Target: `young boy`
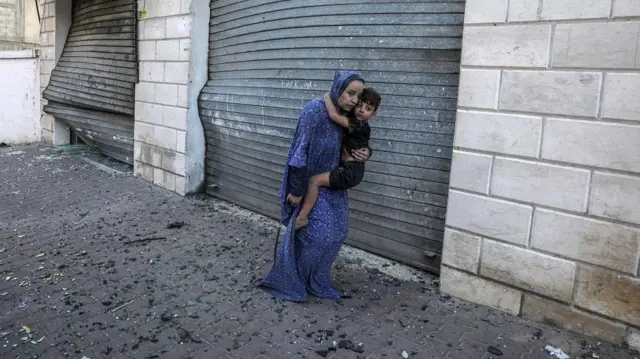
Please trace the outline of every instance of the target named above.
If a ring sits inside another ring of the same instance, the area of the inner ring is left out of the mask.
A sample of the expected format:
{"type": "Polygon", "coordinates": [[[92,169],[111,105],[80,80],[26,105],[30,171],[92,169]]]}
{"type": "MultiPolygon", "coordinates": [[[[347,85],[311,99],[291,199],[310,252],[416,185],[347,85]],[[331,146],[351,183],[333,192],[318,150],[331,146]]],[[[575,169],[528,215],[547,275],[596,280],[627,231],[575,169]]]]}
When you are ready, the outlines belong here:
{"type": "Polygon", "coordinates": [[[295,228],[299,229],[309,224],[308,216],[317,201],[319,187],[329,187],[339,189],[349,189],[355,187],[362,181],[365,170],[365,164],[354,159],[351,153],[355,150],[368,147],[371,130],[367,122],[375,117],[381,101],[380,93],[371,88],[364,88],[353,114],[348,117],[341,115],[336,108],[328,93],[324,98],[328,115],[332,121],[345,128],[346,132],[342,144],[342,153],[340,165],[332,171],[315,175],[310,179],[302,208],[295,221],[295,228]]]}

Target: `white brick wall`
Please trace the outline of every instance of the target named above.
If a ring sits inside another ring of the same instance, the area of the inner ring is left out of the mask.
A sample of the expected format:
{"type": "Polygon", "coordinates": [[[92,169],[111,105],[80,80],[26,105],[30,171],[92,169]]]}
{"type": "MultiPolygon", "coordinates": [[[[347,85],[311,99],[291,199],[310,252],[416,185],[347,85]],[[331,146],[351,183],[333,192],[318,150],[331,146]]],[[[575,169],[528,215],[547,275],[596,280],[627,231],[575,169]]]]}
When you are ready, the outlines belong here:
{"type": "MultiPolygon", "coordinates": [[[[55,0],[44,0],[38,2],[40,7],[40,13],[42,17],[42,24],[40,30],[40,47],[41,51],[40,64],[40,89],[41,93],[48,86],[52,71],[55,65],[55,0]]],[[[42,109],[47,102],[45,99],[41,98],[42,138],[44,142],[53,143],[54,137],[54,120],[52,116],[43,112],[42,109]]]]}
{"type": "Polygon", "coordinates": [[[640,325],[640,169],[640,0],[468,0],[466,6],[459,97],[443,258],[442,290],[466,299],[493,306],[537,320],[549,318],[541,309],[548,302],[565,327],[616,342],[633,341],[640,325]],[[505,295],[506,303],[490,296],[505,295]]]}
{"type": "Polygon", "coordinates": [[[135,140],[136,144],[134,172],[137,176],[170,190],[181,194],[185,194],[186,160],[187,100],[187,85],[189,81],[189,65],[191,29],[190,1],[163,0],[165,1],[138,1],[139,10],[145,10],[148,18],[139,20],[139,44],[140,82],[136,88],[135,140]]]}

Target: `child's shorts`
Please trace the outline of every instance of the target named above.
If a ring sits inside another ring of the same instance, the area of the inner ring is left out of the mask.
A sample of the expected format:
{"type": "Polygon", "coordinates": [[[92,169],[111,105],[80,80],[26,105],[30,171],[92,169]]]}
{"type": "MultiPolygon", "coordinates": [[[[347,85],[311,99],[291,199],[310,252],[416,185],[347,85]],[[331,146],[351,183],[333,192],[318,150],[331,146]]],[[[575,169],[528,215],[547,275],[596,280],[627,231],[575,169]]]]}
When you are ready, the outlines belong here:
{"type": "Polygon", "coordinates": [[[341,161],[339,166],[337,168],[330,172],[330,184],[332,188],[341,189],[349,189],[358,185],[363,179],[365,171],[365,163],[356,161],[341,161]]]}

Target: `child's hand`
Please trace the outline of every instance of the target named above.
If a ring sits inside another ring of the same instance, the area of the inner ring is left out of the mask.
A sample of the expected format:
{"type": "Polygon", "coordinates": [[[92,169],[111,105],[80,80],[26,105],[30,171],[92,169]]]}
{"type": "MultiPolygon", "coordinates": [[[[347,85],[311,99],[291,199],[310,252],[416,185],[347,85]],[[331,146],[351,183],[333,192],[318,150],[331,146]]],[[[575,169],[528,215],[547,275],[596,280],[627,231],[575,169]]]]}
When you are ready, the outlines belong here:
{"type": "Polygon", "coordinates": [[[354,159],[359,162],[364,162],[368,160],[370,156],[370,153],[368,148],[363,148],[361,149],[353,150],[351,154],[354,159]]]}
{"type": "Polygon", "coordinates": [[[289,194],[286,199],[288,203],[295,207],[298,206],[302,199],[302,197],[296,197],[291,194],[289,194]]]}

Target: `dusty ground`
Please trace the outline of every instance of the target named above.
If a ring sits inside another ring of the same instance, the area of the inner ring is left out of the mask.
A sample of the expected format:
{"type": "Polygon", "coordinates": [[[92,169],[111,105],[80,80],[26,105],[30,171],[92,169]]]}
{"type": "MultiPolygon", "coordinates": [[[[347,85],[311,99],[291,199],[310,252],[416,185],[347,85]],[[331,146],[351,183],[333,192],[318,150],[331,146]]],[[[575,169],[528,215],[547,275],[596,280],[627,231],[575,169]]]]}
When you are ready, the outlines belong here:
{"type": "Polygon", "coordinates": [[[110,166],[114,163],[78,148],[57,149],[35,146],[0,148],[0,358],[338,358],[403,358],[403,353],[412,358],[549,358],[543,349],[547,343],[561,348],[573,358],[635,358],[628,351],[453,299],[439,295],[435,278],[425,273],[419,274],[414,282],[390,277],[379,270],[392,273],[395,264],[384,264],[378,270],[350,257],[340,257],[334,269],[335,284],[354,293],[354,298],[337,303],[319,299],[300,305],[278,301],[252,285],[269,270],[278,227],[273,221],[211,198],[182,198],[131,177],[128,167],[116,165],[121,174],[87,161],[86,157],[110,166]]]}

